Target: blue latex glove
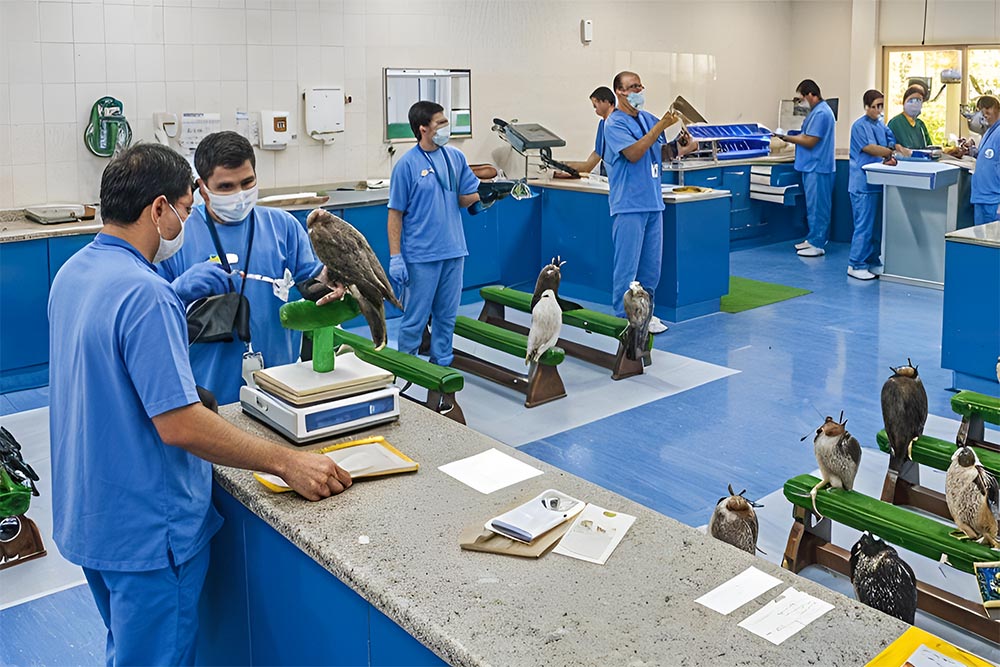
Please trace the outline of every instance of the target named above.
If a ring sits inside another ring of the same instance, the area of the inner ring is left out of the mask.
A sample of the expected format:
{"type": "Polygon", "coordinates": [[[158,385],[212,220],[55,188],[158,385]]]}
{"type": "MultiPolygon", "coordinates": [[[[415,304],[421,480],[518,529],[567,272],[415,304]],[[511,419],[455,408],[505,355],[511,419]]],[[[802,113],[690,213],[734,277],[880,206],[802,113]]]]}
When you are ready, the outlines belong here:
{"type": "Polygon", "coordinates": [[[230,291],[230,275],[221,265],[214,262],[202,262],[194,265],[179,276],[171,284],[185,306],[200,298],[223,293],[230,291]]]}
{"type": "Polygon", "coordinates": [[[409,279],[407,268],[401,254],[396,254],[390,256],[389,275],[392,280],[399,285],[403,286],[408,285],[409,279]]]}

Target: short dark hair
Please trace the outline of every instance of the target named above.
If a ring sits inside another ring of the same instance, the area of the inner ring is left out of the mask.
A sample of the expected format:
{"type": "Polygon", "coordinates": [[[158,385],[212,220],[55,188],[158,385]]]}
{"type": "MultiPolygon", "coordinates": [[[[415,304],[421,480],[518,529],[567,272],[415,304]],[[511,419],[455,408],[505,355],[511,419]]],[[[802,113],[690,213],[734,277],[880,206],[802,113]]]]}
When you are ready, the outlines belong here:
{"type": "Polygon", "coordinates": [[[591,94],[589,98],[604,102],[614,104],[616,100],[615,96],[612,90],[605,86],[597,87],[591,94]]]}
{"type": "Polygon", "coordinates": [[[884,99],[884,95],[878,90],[874,89],[869,89],[864,93],[863,98],[863,102],[865,107],[869,107],[878,99],[884,99]]]}
{"type": "Polygon", "coordinates": [[[172,205],[191,191],[192,175],[189,163],[177,152],[161,144],[139,143],[127,149],[109,163],[102,174],[100,194],[102,220],[112,224],[124,225],[131,224],[138,220],[145,208],[162,194],[172,205]]]}
{"type": "Polygon", "coordinates": [[[919,84],[915,84],[907,88],[903,96],[904,101],[912,95],[915,94],[920,94],[924,101],[926,99],[928,94],[927,90],[924,86],[919,84]]]}
{"type": "Polygon", "coordinates": [[[986,94],[979,97],[976,102],[976,108],[978,109],[995,108],[1000,107],[1000,101],[995,96],[986,94]]]}
{"type": "Polygon", "coordinates": [[[418,142],[421,138],[420,131],[420,126],[429,126],[434,115],[444,111],[443,107],[439,104],[429,101],[418,101],[411,106],[408,113],[408,118],[411,129],[418,142]]]}
{"type": "Polygon", "coordinates": [[[818,84],[814,81],[810,79],[805,79],[800,82],[796,88],[796,92],[804,96],[807,95],[813,95],[821,99],[822,97],[818,84]]]}
{"type": "Polygon", "coordinates": [[[233,131],[220,131],[204,137],[198,145],[194,158],[195,166],[199,176],[202,180],[207,182],[217,167],[236,169],[240,167],[248,160],[255,170],[255,156],[253,148],[249,141],[243,136],[233,131]]]}
{"type": "Polygon", "coordinates": [[[622,71],[615,75],[613,82],[613,87],[614,91],[621,90],[621,81],[622,77],[628,75],[632,75],[638,77],[638,74],[634,72],[625,70],[627,71],[622,71]]]}

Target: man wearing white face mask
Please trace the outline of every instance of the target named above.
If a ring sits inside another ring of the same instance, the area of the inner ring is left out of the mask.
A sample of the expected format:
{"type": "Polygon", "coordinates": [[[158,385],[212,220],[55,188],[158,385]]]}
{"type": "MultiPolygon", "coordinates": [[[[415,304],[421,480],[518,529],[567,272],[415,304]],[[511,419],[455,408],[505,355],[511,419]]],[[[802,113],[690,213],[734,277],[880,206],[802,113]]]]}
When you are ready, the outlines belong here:
{"type": "Polygon", "coordinates": [[[302,496],[315,501],[350,487],[351,476],[323,455],[290,449],[243,432],[201,404],[188,360],[184,306],[174,290],[155,270],[151,259],[168,257],[180,246],[182,228],[192,206],[191,169],[178,153],[158,144],[136,144],[111,161],[102,175],[100,192],[103,227],[92,242],[69,259],[53,279],[48,308],[50,332],[50,411],[54,540],[65,559],[81,566],[107,631],[106,660],[109,665],[193,665],[198,627],[198,603],[209,563],[209,543],[223,522],[212,505],[212,463],[271,472],[287,480],[302,496]]]}
{"type": "Polygon", "coordinates": [[[243,381],[244,355],[250,349],[263,357],[248,357],[248,364],[275,366],[295,362],[300,353],[301,333],[282,328],[278,311],[287,298],[287,288],[317,277],[324,268],[316,257],[304,228],[292,215],[280,209],[255,206],[258,195],[254,150],[245,138],[234,132],[224,131],[204,137],[195,152],[195,165],[199,175],[198,186],[205,204],[194,207],[186,229],[184,246],[176,255],[158,265],[159,272],[174,284],[179,296],[188,303],[200,297],[243,289],[250,306],[250,346],[237,338],[230,342],[195,343],[190,346],[190,358],[196,381],[214,393],[221,405],[237,401],[243,381]],[[213,234],[213,228],[227,261],[221,259],[213,234]],[[234,273],[229,275],[219,266],[228,264],[234,273]],[[240,273],[250,275],[244,287],[240,273]],[[278,283],[264,281],[252,276],[269,278],[278,283]]]}

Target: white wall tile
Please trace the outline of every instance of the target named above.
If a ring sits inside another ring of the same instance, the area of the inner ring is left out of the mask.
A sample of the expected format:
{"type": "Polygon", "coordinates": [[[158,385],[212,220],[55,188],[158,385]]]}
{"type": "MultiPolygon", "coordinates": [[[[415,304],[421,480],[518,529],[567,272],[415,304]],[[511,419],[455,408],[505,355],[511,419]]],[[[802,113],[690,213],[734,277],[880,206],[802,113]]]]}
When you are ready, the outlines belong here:
{"type": "Polygon", "coordinates": [[[304,11],[319,11],[320,5],[319,0],[296,0],[295,4],[297,11],[303,12],[304,11]]]}
{"type": "Polygon", "coordinates": [[[300,115],[297,111],[299,107],[299,102],[301,97],[301,93],[295,81],[284,82],[280,81],[274,81],[272,88],[273,88],[274,104],[273,109],[287,111],[290,115],[289,122],[291,134],[297,133],[299,126],[299,121],[300,115]]]}
{"type": "Polygon", "coordinates": [[[343,46],[364,46],[365,42],[365,19],[364,15],[346,13],[346,9],[343,18],[343,46]]]}
{"type": "Polygon", "coordinates": [[[275,151],[263,150],[259,149],[255,149],[256,159],[256,165],[255,170],[260,188],[270,188],[275,187],[275,151]]]}
{"type": "Polygon", "coordinates": [[[221,80],[226,81],[245,81],[247,78],[247,45],[239,44],[241,45],[223,45],[219,47],[219,56],[221,80]]]}
{"type": "Polygon", "coordinates": [[[135,5],[134,0],[104,0],[104,5],[135,5]]]}
{"type": "Polygon", "coordinates": [[[108,162],[107,158],[100,158],[88,153],[78,159],[77,164],[78,185],[79,199],[84,202],[100,202],[100,182],[102,173],[108,162]]]}
{"type": "Polygon", "coordinates": [[[76,123],[55,124],[47,123],[44,128],[45,150],[45,162],[75,162],[77,158],[77,146],[82,140],[82,128],[76,123]]]}
{"type": "Polygon", "coordinates": [[[137,4],[134,10],[134,39],[136,44],[160,44],[164,42],[163,6],[141,6],[137,4]]]}
{"type": "Polygon", "coordinates": [[[10,126],[11,138],[11,163],[15,166],[45,163],[44,125],[37,123],[10,126]]]}
{"type": "Polygon", "coordinates": [[[0,166],[0,208],[10,208],[14,206],[12,191],[13,191],[13,169],[9,166],[0,166]]]}
{"type": "Polygon", "coordinates": [[[195,101],[194,82],[167,82],[166,84],[166,110],[179,115],[183,112],[194,111],[203,111],[196,108],[195,101]]]}
{"type": "Polygon", "coordinates": [[[308,11],[304,10],[300,7],[296,15],[297,29],[297,43],[301,45],[319,45],[321,41],[321,15],[318,10],[308,11]]]}
{"type": "Polygon", "coordinates": [[[299,157],[299,148],[295,146],[290,146],[283,150],[276,151],[274,161],[275,168],[274,175],[274,187],[289,187],[300,184],[299,157]]]}
{"type": "Polygon", "coordinates": [[[108,82],[136,82],[136,63],[135,46],[131,44],[109,44],[106,46],[107,78],[108,82]]]}
{"type": "Polygon", "coordinates": [[[247,10],[269,10],[271,5],[271,0],[245,0],[245,6],[247,10]]]}
{"type": "Polygon", "coordinates": [[[193,81],[194,59],[193,47],[189,45],[173,45],[168,43],[164,47],[165,69],[165,81],[193,81]]]}
{"type": "Polygon", "coordinates": [[[163,0],[164,7],[185,8],[191,8],[191,0],[163,0]]]}
{"type": "Polygon", "coordinates": [[[273,92],[273,87],[271,81],[258,82],[250,81],[247,85],[248,96],[247,103],[248,110],[253,111],[258,111],[262,109],[272,109],[274,105],[273,92]]]}
{"type": "Polygon", "coordinates": [[[12,151],[10,129],[10,125],[0,125],[0,166],[10,166],[12,163],[12,151]]]}
{"type": "Polygon", "coordinates": [[[321,75],[324,81],[336,85],[342,85],[344,80],[345,60],[344,47],[336,46],[323,46],[321,49],[321,75]]]}
{"type": "Polygon", "coordinates": [[[344,180],[346,177],[346,172],[343,152],[338,145],[339,140],[332,146],[324,149],[324,160],[323,183],[332,183],[344,180]]]}
{"type": "Polygon", "coordinates": [[[271,0],[271,9],[279,11],[295,11],[298,0],[271,0]]]}
{"type": "Polygon", "coordinates": [[[42,42],[52,42],[73,43],[73,17],[72,4],[67,2],[51,3],[46,2],[39,5],[40,38],[42,42]]]}
{"type": "Polygon", "coordinates": [[[271,10],[271,43],[277,45],[293,45],[297,43],[297,32],[296,13],[287,11],[277,11],[271,10]]]}
{"type": "Polygon", "coordinates": [[[334,45],[339,46],[344,44],[344,16],[342,12],[336,12],[323,9],[320,16],[321,45],[334,45]]]}
{"type": "Polygon", "coordinates": [[[43,84],[44,110],[44,119],[46,123],[72,123],[77,120],[75,94],[75,85],[69,83],[43,84]]]}
{"type": "Polygon", "coordinates": [[[322,143],[307,137],[300,138],[299,155],[299,181],[295,184],[319,184],[323,181],[324,169],[324,149],[322,143]]]}
{"type": "Polygon", "coordinates": [[[8,77],[10,83],[39,83],[42,79],[41,54],[41,45],[37,43],[10,43],[8,47],[8,77]]]}
{"type": "Polygon", "coordinates": [[[273,76],[275,81],[295,81],[297,77],[297,47],[293,46],[273,46],[273,76]]]}
{"type": "Polygon", "coordinates": [[[105,42],[111,44],[129,44],[135,42],[134,19],[134,7],[130,5],[118,5],[106,4],[104,8],[105,42]]]}
{"type": "Polygon", "coordinates": [[[195,82],[195,103],[198,111],[221,113],[223,111],[221,107],[221,84],[217,81],[209,82],[195,82]]]}
{"type": "Polygon", "coordinates": [[[9,84],[4,83],[0,85],[0,125],[10,125],[10,89],[9,84]]]}
{"type": "Polygon", "coordinates": [[[273,50],[271,46],[247,46],[247,75],[250,81],[266,81],[270,82],[273,78],[273,50]]]}
{"type": "Polygon", "coordinates": [[[75,83],[75,65],[74,48],[73,44],[52,43],[42,44],[41,51],[42,77],[42,83],[75,83]]]}
{"type": "Polygon", "coordinates": [[[270,11],[261,10],[254,10],[248,9],[246,12],[246,36],[248,45],[266,45],[271,43],[270,11]]]}
{"type": "Polygon", "coordinates": [[[168,110],[166,99],[166,84],[162,82],[145,82],[141,81],[136,83],[136,114],[139,119],[151,119],[153,114],[157,112],[163,112],[180,113],[173,110],[168,110]]]}
{"type": "Polygon", "coordinates": [[[191,0],[192,7],[197,8],[217,8],[219,5],[219,0],[191,0]]]}
{"type": "MultiPolygon", "coordinates": [[[[165,5],[163,10],[164,44],[191,44],[193,40],[192,27],[192,10],[189,5],[185,7],[173,7],[165,5]]],[[[181,0],[165,0],[165,2],[177,2],[181,0]]]]}
{"type": "Polygon", "coordinates": [[[105,39],[104,20],[104,9],[103,5],[87,4],[73,4],[73,19],[74,23],[73,34],[75,43],[104,43],[105,39]]]}
{"type": "Polygon", "coordinates": [[[221,78],[220,47],[216,45],[196,45],[193,47],[194,69],[193,81],[214,81],[218,82],[221,78]]]}
{"type": "Polygon", "coordinates": [[[321,47],[317,46],[307,46],[303,45],[298,47],[296,56],[297,60],[298,83],[301,88],[327,83],[322,80],[322,68],[321,47]]]}
{"type": "Polygon", "coordinates": [[[37,164],[13,167],[13,205],[19,207],[46,203],[47,199],[46,190],[46,177],[44,164],[37,164]]]}
{"type": "Polygon", "coordinates": [[[241,10],[245,9],[245,0],[219,0],[219,7],[222,9],[237,9],[241,10]]]}
{"type": "Polygon", "coordinates": [[[19,0],[4,0],[0,5],[0,30],[8,43],[38,42],[40,36],[37,6],[35,2],[19,0]]]}
{"type": "Polygon", "coordinates": [[[51,203],[72,203],[79,202],[78,177],[77,164],[74,160],[70,162],[51,162],[46,164],[46,202],[51,203]]]}
{"type": "Polygon", "coordinates": [[[101,83],[107,80],[105,44],[75,44],[75,79],[77,83],[101,83]]]}
{"type": "Polygon", "coordinates": [[[319,6],[321,11],[331,13],[343,14],[345,10],[344,4],[345,6],[344,0],[319,0],[319,6]]]}
{"type": "Polygon", "coordinates": [[[38,123],[42,122],[43,115],[42,84],[9,84],[10,104],[10,116],[9,121],[11,125],[38,123]]]}
{"type": "Polygon", "coordinates": [[[135,74],[137,82],[161,82],[165,80],[165,69],[164,46],[160,44],[136,44],[135,49],[135,74]]]}
{"type": "Polygon", "coordinates": [[[224,128],[229,127],[231,129],[235,127],[235,112],[238,110],[248,111],[247,100],[247,86],[245,82],[229,82],[223,81],[220,87],[221,103],[221,107],[223,111],[223,116],[222,120],[224,128]],[[226,123],[232,123],[231,127],[226,123]]]}

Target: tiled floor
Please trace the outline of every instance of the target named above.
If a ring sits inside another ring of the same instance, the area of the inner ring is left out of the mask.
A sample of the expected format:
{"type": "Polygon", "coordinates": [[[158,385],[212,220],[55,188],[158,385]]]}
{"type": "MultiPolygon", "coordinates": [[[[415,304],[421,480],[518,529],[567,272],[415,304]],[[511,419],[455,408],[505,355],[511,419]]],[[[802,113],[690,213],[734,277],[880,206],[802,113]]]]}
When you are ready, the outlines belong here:
{"type": "MultiPolygon", "coordinates": [[[[910,358],[919,365],[933,415],[949,416],[951,373],[940,368],[942,292],[879,281],[864,283],[846,277],[847,246],[832,243],[823,259],[798,258],[787,244],[734,252],[731,256],[731,274],[813,290],[810,295],[734,315],[720,313],[671,326],[655,343],[656,347],[742,372],[522,446],[522,450],[693,526],[704,525],[727,484],[748,489],[748,497],[762,497],[780,488],[787,478],[816,468],[810,439],[800,443],[800,437],[813,432],[826,415],[846,414],[850,430],[866,447],[875,448],[875,434],[881,427],[880,388],[892,367],[910,358]]],[[[85,588],[29,603],[32,613],[18,616],[18,632],[1,642],[0,661],[24,664],[93,662],[101,647],[94,647],[93,622],[71,637],[62,634],[64,652],[54,656],[47,615],[72,614],[79,624],[96,617],[85,588]]],[[[0,396],[0,413],[48,404],[44,389],[0,396]]],[[[7,625],[11,609],[0,614],[0,625],[7,625]]]]}

